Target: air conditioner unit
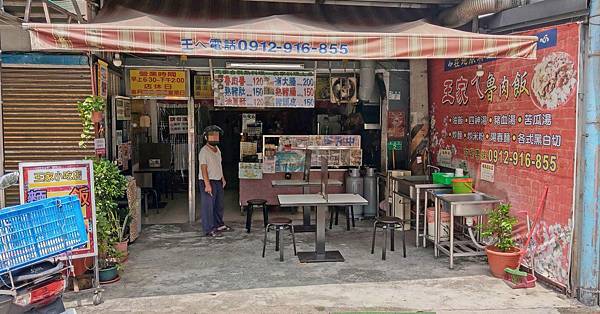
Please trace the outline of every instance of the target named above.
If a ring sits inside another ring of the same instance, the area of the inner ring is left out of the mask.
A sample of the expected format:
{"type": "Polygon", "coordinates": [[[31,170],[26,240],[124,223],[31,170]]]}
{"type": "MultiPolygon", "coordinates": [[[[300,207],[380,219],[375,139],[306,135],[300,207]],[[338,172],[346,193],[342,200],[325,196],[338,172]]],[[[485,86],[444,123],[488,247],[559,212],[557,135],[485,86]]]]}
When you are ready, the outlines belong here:
{"type": "Polygon", "coordinates": [[[331,77],[330,86],[330,101],[333,103],[357,103],[357,82],[355,77],[331,77]]]}

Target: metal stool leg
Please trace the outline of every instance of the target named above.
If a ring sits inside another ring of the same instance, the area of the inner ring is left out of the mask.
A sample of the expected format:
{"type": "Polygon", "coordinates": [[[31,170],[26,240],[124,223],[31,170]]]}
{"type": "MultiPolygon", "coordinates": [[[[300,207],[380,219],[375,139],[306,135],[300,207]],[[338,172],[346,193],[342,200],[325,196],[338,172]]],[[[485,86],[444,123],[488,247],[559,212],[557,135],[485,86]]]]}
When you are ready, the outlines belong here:
{"type": "Polygon", "coordinates": [[[405,246],[406,238],[406,232],[404,226],[404,224],[402,224],[402,237],[403,253],[403,258],[406,258],[406,244],[405,246]]]}
{"type": "MultiPolygon", "coordinates": [[[[280,258],[280,262],[283,262],[284,260],[284,256],[283,258],[284,253],[284,249],[282,244],[283,240],[284,239],[280,239],[279,246],[280,258]]],[[[279,231],[283,229],[283,226],[280,226],[278,229],[277,234],[278,234],[281,232],[279,231]]]]}
{"type": "Polygon", "coordinates": [[[148,216],[148,212],[149,204],[148,205],[149,200],[148,195],[149,197],[148,193],[144,193],[144,215],[147,216],[148,216]]]}
{"type": "Polygon", "coordinates": [[[334,215],[334,209],[331,209],[330,212],[330,216],[329,229],[331,230],[333,225],[334,215]]]}
{"type": "Polygon", "coordinates": [[[294,226],[290,224],[290,227],[292,236],[293,244],[294,254],[296,257],[297,253],[296,248],[295,233],[294,230],[294,226]]]}
{"type": "Polygon", "coordinates": [[[346,206],[346,230],[349,231],[350,229],[350,207],[348,206],[346,206]]]}
{"type": "Polygon", "coordinates": [[[350,206],[350,209],[352,221],[352,227],[355,228],[355,221],[354,210],[354,206],[350,206]]]}
{"type": "Polygon", "coordinates": [[[374,222],[373,229],[372,239],[372,243],[371,254],[374,254],[375,240],[376,234],[377,222],[374,222]]]}
{"type": "Polygon", "coordinates": [[[391,234],[390,237],[391,247],[391,251],[395,251],[395,226],[396,226],[395,224],[391,226],[390,230],[391,234]]]}
{"type": "Polygon", "coordinates": [[[383,228],[383,235],[384,237],[382,249],[382,260],[386,260],[386,256],[387,242],[387,225],[384,225],[383,228]]]}
{"type": "Polygon", "coordinates": [[[279,251],[280,247],[279,249],[280,243],[280,229],[276,226],[275,225],[276,235],[276,242],[275,251],[279,251]]]}
{"type": "Polygon", "coordinates": [[[269,220],[268,217],[268,210],[266,205],[262,205],[263,213],[263,218],[265,227],[266,226],[269,224],[268,221],[269,220]]]}
{"type": "Polygon", "coordinates": [[[252,218],[254,206],[250,205],[249,204],[246,208],[246,225],[247,233],[250,233],[251,230],[252,218]]]}
{"type": "Polygon", "coordinates": [[[266,243],[267,239],[267,235],[269,231],[269,226],[268,226],[266,227],[265,227],[264,231],[263,248],[262,255],[263,259],[265,257],[266,243]]]}

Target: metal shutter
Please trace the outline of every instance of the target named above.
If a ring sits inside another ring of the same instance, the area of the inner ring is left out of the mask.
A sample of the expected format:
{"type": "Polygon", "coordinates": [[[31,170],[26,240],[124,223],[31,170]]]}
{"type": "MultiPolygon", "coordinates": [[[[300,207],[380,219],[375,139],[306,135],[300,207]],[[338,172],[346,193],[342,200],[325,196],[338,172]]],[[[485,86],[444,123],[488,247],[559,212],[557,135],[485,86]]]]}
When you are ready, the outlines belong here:
{"type": "MultiPolygon", "coordinates": [[[[18,162],[39,161],[74,160],[93,156],[93,145],[89,145],[85,151],[78,147],[82,127],[77,109],[77,102],[92,93],[90,68],[69,66],[51,67],[38,66],[34,67],[2,67],[1,93],[3,101],[2,111],[4,146],[4,168],[6,172],[18,169],[18,162]]],[[[6,205],[18,203],[18,188],[11,188],[6,191],[6,205]]]]}

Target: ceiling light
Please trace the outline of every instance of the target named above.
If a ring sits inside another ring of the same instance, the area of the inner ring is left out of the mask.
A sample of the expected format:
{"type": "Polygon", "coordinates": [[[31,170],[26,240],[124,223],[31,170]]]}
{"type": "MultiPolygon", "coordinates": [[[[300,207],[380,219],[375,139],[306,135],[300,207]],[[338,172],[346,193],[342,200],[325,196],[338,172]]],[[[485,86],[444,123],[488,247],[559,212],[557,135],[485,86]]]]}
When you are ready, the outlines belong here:
{"type": "Polygon", "coordinates": [[[113,61],[114,66],[119,67],[122,65],[122,61],[119,53],[115,53],[113,57],[112,63],[113,61]]]}
{"type": "Polygon", "coordinates": [[[304,69],[304,64],[294,64],[272,63],[239,63],[234,62],[230,63],[227,63],[226,66],[228,68],[251,69],[280,69],[299,70],[304,69]]]}

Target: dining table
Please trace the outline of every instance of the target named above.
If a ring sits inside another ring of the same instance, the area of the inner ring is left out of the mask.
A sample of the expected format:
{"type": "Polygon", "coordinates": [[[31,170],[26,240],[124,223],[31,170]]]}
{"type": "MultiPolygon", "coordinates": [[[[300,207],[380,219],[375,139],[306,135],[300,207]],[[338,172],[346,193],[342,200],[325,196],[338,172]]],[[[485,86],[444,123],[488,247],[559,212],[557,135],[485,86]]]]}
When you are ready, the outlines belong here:
{"type": "MultiPolygon", "coordinates": [[[[316,187],[320,187],[322,183],[320,179],[310,180],[310,181],[298,179],[291,179],[287,180],[272,180],[271,185],[276,188],[277,187],[295,187],[302,188],[302,194],[310,194],[311,188],[316,187]]],[[[311,223],[311,207],[307,206],[302,206],[303,212],[303,223],[300,225],[294,225],[295,232],[315,232],[316,226],[311,223]]],[[[342,186],[343,182],[339,180],[332,179],[328,179],[327,186],[342,186]]]]}
{"type": "Polygon", "coordinates": [[[298,252],[298,258],[301,263],[330,262],[344,262],[345,260],[341,253],[337,250],[326,251],[326,219],[328,208],[334,206],[363,206],[368,204],[368,201],[360,195],[351,193],[331,194],[293,194],[277,195],[281,207],[316,207],[316,223],[315,250],[307,252],[298,252]]]}

